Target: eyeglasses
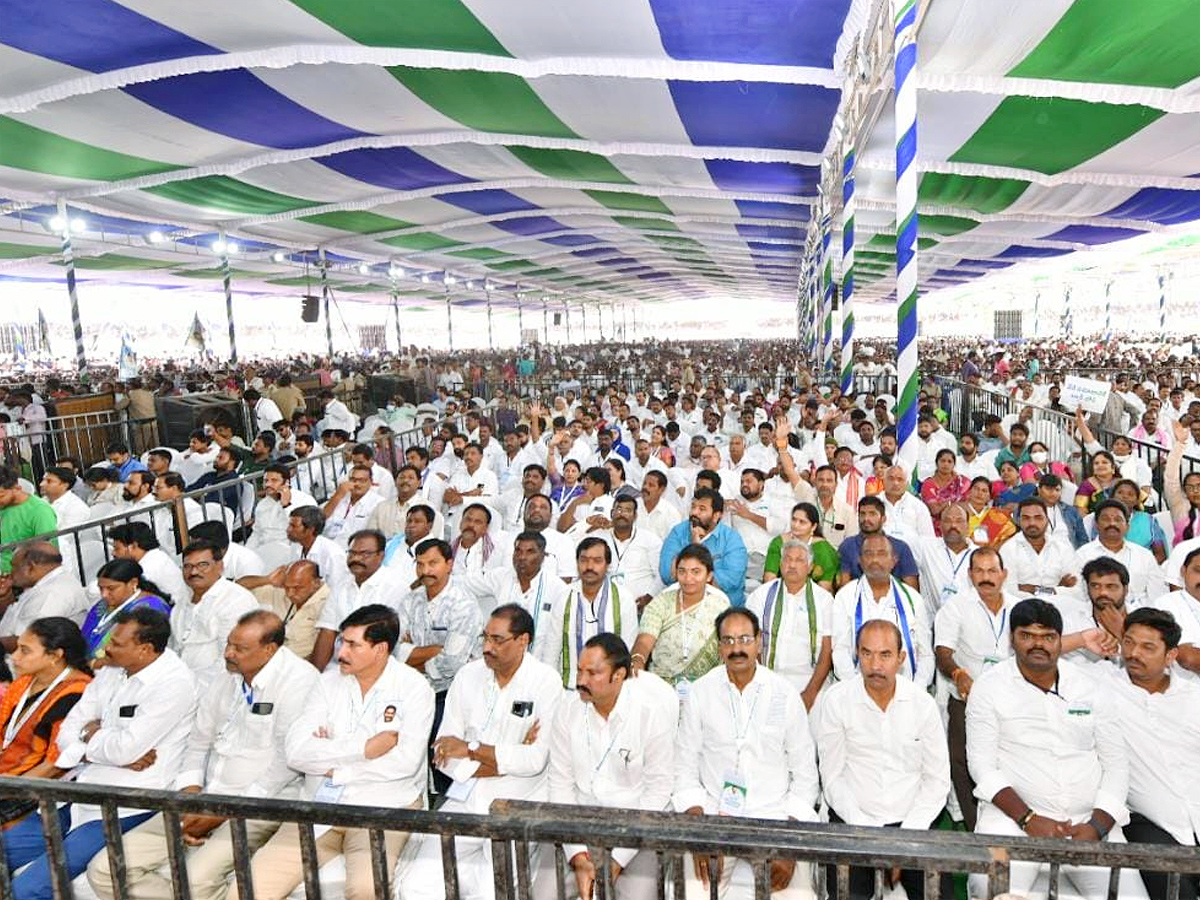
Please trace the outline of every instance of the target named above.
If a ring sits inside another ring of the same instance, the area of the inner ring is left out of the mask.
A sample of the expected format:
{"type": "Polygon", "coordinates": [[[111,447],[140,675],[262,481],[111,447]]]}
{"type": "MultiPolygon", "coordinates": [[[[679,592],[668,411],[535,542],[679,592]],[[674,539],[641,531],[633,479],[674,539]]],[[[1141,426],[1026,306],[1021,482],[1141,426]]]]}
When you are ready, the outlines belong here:
{"type": "Polygon", "coordinates": [[[378,550],[347,550],[347,557],[368,557],[381,554],[384,551],[378,550]]]}
{"type": "Polygon", "coordinates": [[[510,641],[515,640],[517,636],[513,635],[507,636],[490,635],[484,631],[480,636],[484,644],[490,644],[496,646],[502,646],[510,641]]]}
{"type": "Polygon", "coordinates": [[[183,563],[181,568],[184,572],[191,571],[204,572],[210,569],[215,564],[214,561],[201,561],[203,562],[191,563],[183,563]]]}
{"type": "Polygon", "coordinates": [[[732,647],[736,645],[740,645],[745,646],[754,643],[757,639],[756,635],[743,635],[734,636],[724,636],[718,639],[721,646],[732,647]]]}

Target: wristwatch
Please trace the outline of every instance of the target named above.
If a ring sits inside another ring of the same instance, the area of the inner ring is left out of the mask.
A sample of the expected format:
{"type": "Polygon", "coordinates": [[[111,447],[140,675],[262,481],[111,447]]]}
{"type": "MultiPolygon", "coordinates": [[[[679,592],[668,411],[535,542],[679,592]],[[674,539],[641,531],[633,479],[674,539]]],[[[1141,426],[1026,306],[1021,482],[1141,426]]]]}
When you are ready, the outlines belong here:
{"type": "Polygon", "coordinates": [[[475,753],[479,750],[480,746],[480,742],[478,740],[474,740],[468,743],[467,747],[469,755],[475,753]]]}
{"type": "Polygon", "coordinates": [[[1028,808],[1024,814],[1018,819],[1016,823],[1023,832],[1035,814],[1032,808],[1028,808]]]}

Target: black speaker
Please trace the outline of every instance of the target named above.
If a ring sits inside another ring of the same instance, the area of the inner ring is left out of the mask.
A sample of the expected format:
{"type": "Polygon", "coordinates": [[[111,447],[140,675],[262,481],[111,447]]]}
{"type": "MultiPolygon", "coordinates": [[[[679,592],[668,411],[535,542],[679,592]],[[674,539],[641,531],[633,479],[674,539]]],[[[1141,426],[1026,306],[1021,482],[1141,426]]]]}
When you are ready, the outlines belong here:
{"type": "Polygon", "coordinates": [[[304,295],[302,298],[302,306],[301,317],[303,322],[308,323],[314,323],[318,321],[319,317],[319,297],[312,295],[304,295]]]}
{"type": "Polygon", "coordinates": [[[1018,340],[1023,337],[1022,320],[1022,312],[1018,310],[994,310],[994,340],[1018,340]]]}
{"type": "Polygon", "coordinates": [[[561,323],[561,314],[556,312],[553,316],[553,324],[558,327],[561,323]]]}

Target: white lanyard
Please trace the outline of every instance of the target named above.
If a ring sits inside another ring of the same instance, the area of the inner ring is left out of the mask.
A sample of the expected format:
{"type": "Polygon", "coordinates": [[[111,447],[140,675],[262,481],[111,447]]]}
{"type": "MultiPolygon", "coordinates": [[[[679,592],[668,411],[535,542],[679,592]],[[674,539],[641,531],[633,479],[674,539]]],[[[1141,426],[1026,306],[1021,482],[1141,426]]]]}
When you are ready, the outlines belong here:
{"type": "MultiPolygon", "coordinates": [[[[596,777],[603,766],[616,743],[623,729],[614,729],[611,740],[598,761],[593,763],[591,788],[593,795],[596,777]]],[[[592,729],[589,722],[585,718],[584,729],[588,751],[589,763],[595,759],[592,737],[592,729]]]]}
{"type": "Polygon", "coordinates": [[[734,738],[739,758],[739,764],[742,750],[748,739],[748,732],[753,721],[754,713],[763,688],[761,681],[757,686],[745,723],[740,722],[734,698],[735,689],[731,682],[727,684],[731,715],[734,728],[734,738]]]}
{"type": "Polygon", "coordinates": [[[109,623],[129,605],[138,599],[143,594],[139,591],[129,598],[124,601],[115,609],[109,612],[99,619],[94,628],[92,633],[104,633],[109,623]]]}
{"type": "Polygon", "coordinates": [[[29,703],[29,696],[33,686],[32,682],[28,685],[19,702],[14,708],[14,713],[6,727],[3,742],[3,748],[7,749],[23,725],[41,706],[50,696],[54,688],[68,676],[73,670],[69,667],[65,667],[63,671],[53,680],[41,694],[37,702],[29,703]]]}

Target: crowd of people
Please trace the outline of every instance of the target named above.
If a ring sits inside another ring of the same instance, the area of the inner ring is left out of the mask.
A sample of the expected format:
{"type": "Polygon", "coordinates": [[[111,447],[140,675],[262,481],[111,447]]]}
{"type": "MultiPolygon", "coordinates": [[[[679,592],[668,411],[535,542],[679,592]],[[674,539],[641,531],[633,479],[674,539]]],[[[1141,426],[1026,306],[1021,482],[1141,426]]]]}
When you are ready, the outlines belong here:
{"type": "MultiPolygon", "coordinates": [[[[327,367],[314,416],[292,383],[313,369],[267,365],[211,384],[245,400],[249,447],[222,413],[191,434],[187,449],[108,445],[104,460],[48,459],[37,489],[12,467],[0,471],[0,639],[13,680],[0,699],[0,774],[73,778],[86,783],[481,814],[497,799],[916,829],[952,824],[993,835],[1197,845],[1200,816],[1200,388],[1161,346],[991,348],[955,341],[928,348],[916,437],[898,447],[887,348],[869,346],[857,371],[870,385],[850,395],[790,357],[787,343],[613,345],[460,360],[415,353],[387,365],[417,385],[413,432],[400,439],[385,410],[350,409],[351,367],[327,367]],[[1093,365],[1111,370],[1108,404],[1097,414],[1061,406],[1062,372],[1093,365]],[[119,513],[98,558],[83,525],[119,513]],[[982,413],[977,394],[1004,398],[1009,414],[982,413]]],[[[164,817],[129,808],[120,812],[130,897],[172,896],[164,817]]],[[[189,815],[182,822],[192,896],[220,900],[236,894],[228,821],[189,815]]],[[[255,897],[284,898],[303,881],[300,832],[294,824],[247,823],[255,897]]],[[[17,900],[52,896],[39,814],[3,806],[3,842],[17,900]]],[[[384,852],[402,900],[444,895],[443,849],[438,838],[387,832],[384,852]]],[[[98,809],[61,809],[67,867],[105,900],[114,894],[98,809]]],[[[365,831],[332,827],[317,831],[318,862],[343,857],[347,900],[374,896],[370,841],[365,831]]],[[[552,848],[530,848],[534,896],[550,900],[561,875],[585,899],[601,874],[586,847],[567,846],[561,874],[552,848]]],[[[683,869],[688,896],[750,897],[755,879],[747,860],[688,858],[683,869]]],[[[658,894],[654,852],[615,849],[611,873],[618,898],[648,900],[658,894]]],[[[464,897],[493,900],[491,842],[459,838],[457,886],[464,897]]],[[[778,860],[770,865],[771,892],[786,898],[812,897],[819,882],[811,866],[778,860]]],[[[1166,874],[1123,870],[1120,896],[1167,898],[1166,874]]],[[[1083,898],[1107,894],[1107,869],[1064,865],[1061,871],[1083,898]]],[[[1010,890],[1019,895],[1045,893],[1045,865],[1012,862],[1010,890]]],[[[923,873],[889,867],[885,880],[915,900],[925,894],[923,873]]],[[[46,385],[10,390],[0,404],[52,398],[46,385]]],[[[850,896],[871,897],[874,874],[854,867],[850,896]]],[[[1198,880],[1184,875],[1179,896],[1195,898],[1198,880]]]]}

